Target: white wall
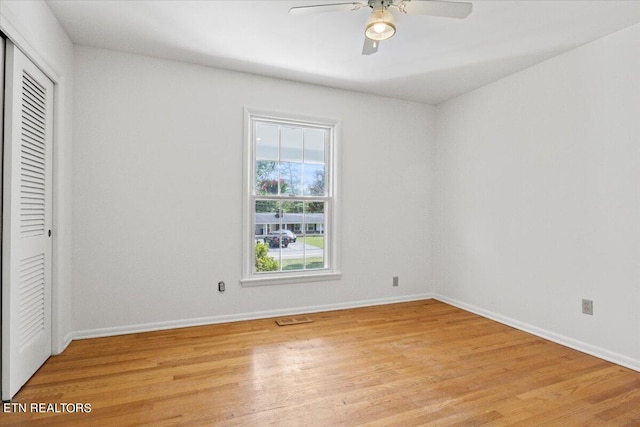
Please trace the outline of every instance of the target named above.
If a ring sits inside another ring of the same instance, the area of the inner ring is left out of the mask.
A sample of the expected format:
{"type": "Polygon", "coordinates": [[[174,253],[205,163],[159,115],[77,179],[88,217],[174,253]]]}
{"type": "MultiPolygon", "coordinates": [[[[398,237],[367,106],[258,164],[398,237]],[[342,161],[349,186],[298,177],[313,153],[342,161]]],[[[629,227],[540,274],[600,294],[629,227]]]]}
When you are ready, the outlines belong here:
{"type": "Polygon", "coordinates": [[[264,315],[416,298],[428,292],[430,245],[431,156],[434,107],[378,97],[104,50],[75,47],[74,161],[74,226],[73,311],[76,336],[88,336],[264,315]],[[241,268],[243,110],[245,106],[342,120],[342,281],[256,287],[240,287],[241,268]],[[216,289],[219,279],[227,282],[227,291],[221,295],[216,289]],[[392,288],[393,275],[400,276],[400,287],[392,288]]]}
{"type": "Polygon", "coordinates": [[[53,353],[61,352],[71,339],[71,255],[72,227],[71,204],[71,176],[72,158],[71,154],[73,83],[73,46],[58,22],[44,2],[40,1],[16,1],[2,0],[0,10],[0,29],[56,83],[55,92],[53,190],[54,194],[53,217],[54,240],[53,245],[53,353]]]}
{"type": "Polygon", "coordinates": [[[437,291],[448,301],[517,325],[640,370],[640,208],[640,25],[636,25],[438,106],[437,115],[437,147],[435,153],[435,176],[434,275],[437,291]],[[581,298],[594,300],[594,316],[581,315],[581,298]]]}

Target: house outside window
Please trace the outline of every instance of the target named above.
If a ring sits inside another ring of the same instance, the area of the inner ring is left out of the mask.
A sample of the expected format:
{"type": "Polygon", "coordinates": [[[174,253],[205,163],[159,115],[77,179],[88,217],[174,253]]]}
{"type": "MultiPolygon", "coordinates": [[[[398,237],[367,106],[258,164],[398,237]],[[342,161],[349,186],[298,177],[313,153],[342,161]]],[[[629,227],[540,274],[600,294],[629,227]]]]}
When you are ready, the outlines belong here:
{"type": "Polygon", "coordinates": [[[336,151],[339,129],[339,121],[262,112],[246,109],[245,114],[246,139],[245,152],[245,187],[243,252],[243,285],[255,285],[327,280],[333,280],[339,277],[338,236],[337,160],[336,151]]]}

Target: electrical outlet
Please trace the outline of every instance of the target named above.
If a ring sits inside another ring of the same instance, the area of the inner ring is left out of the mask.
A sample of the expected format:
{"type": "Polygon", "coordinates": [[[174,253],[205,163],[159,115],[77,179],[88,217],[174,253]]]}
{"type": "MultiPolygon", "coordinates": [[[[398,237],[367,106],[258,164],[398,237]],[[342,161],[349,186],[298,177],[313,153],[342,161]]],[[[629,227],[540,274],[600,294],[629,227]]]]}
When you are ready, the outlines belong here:
{"type": "Polygon", "coordinates": [[[393,279],[393,287],[398,287],[399,285],[399,278],[398,276],[394,276],[393,279]]]}
{"type": "Polygon", "coordinates": [[[225,290],[225,285],[224,281],[220,281],[219,283],[218,281],[218,288],[219,292],[224,292],[225,290]]]}
{"type": "Polygon", "coordinates": [[[585,314],[589,315],[593,315],[593,302],[592,300],[582,299],[582,313],[585,314]]]}

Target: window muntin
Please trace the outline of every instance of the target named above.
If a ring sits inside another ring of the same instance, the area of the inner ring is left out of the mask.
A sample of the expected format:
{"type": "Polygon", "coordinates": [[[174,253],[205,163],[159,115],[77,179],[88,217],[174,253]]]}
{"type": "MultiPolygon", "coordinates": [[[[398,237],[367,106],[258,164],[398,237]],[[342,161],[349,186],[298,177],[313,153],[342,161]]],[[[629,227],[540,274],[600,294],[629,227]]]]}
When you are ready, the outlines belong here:
{"type": "Polygon", "coordinates": [[[333,159],[337,122],[275,118],[271,116],[248,112],[248,122],[249,170],[246,176],[249,180],[247,203],[249,212],[247,229],[251,232],[245,247],[245,266],[243,283],[264,279],[309,276],[336,275],[337,251],[333,233],[335,220],[335,198],[333,159]]]}

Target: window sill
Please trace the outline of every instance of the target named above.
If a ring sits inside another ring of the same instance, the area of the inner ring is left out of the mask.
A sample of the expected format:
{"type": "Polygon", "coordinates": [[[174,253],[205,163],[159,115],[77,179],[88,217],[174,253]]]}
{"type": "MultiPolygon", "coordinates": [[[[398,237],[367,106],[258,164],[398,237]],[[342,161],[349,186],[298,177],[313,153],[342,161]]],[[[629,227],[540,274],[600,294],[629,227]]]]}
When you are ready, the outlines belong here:
{"type": "Polygon", "coordinates": [[[244,287],[250,287],[271,285],[290,284],[304,283],[326,281],[339,280],[342,276],[342,274],[338,272],[322,272],[318,273],[310,273],[295,275],[288,274],[284,275],[271,275],[263,277],[253,277],[240,280],[241,285],[244,287]]]}

